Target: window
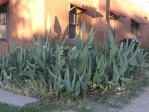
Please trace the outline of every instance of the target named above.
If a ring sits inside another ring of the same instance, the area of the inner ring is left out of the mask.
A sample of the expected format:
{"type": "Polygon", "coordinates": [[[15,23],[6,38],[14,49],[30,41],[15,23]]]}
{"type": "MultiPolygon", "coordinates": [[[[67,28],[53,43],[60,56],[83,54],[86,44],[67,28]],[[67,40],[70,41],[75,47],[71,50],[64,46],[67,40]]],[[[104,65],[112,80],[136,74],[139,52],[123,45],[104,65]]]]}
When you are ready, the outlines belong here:
{"type": "Polygon", "coordinates": [[[6,37],[6,13],[0,13],[0,39],[6,39],[7,35],[6,37]]]}
{"type": "Polygon", "coordinates": [[[90,4],[83,2],[85,1],[79,0],[68,0],[70,4],[69,17],[69,36],[71,41],[71,39],[74,40],[77,35],[79,32],[78,32],[80,27],[77,27],[81,25],[81,16],[82,12],[86,11],[87,10],[96,10],[96,7],[90,5],[90,4]]]}
{"type": "Polygon", "coordinates": [[[0,7],[0,40],[6,40],[7,38],[7,15],[6,8],[6,4],[2,5],[0,7]]]}
{"type": "Polygon", "coordinates": [[[137,33],[139,26],[139,24],[133,20],[131,18],[131,34],[133,38],[135,37],[136,38],[137,37],[137,33]]]}
{"type": "Polygon", "coordinates": [[[127,16],[122,12],[118,10],[110,10],[110,26],[113,34],[115,37],[115,32],[116,24],[115,24],[117,20],[121,20],[118,18],[126,18],[127,16]]]}
{"type": "Polygon", "coordinates": [[[78,32],[77,29],[78,31],[78,26],[79,26],[81,18],[80,20],[81,16],[80,18],[81,11],[82,10],[77,7],[71,4],[70,6],[69,17],[69,38],[71,39],[75,39],[76,35],[77,37],[78,32]]]}
{"type": "Polygon", "coordinates": [[[120,16],[115,14],[111,12],[110,13],[110,26],[113,36],[115,36],[115,20],[119,18],[120,16]]]}
{"type": "Polygon", "coordinates": [[[76,22],[78,22],[77,19],[77,9],[74,7],[76,6],[70,5],[69,18],[69,37],[72,39],[76,37],[76,32],[78,23],[76,22]]]}

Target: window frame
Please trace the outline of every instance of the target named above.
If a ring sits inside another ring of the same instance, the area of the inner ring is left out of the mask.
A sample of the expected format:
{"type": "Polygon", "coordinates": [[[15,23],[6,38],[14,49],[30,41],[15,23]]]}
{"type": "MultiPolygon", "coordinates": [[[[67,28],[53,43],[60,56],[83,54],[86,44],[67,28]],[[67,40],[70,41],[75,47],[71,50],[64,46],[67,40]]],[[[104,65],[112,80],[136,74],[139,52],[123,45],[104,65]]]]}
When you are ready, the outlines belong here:
{"type": "Polygon", "coordinates": [[[139,38],[137,37],[138,31],[140,24],[135,21],[132,19],[131,20],[131,36],[134,38],[139,38]]]}
{"type": "Polygon", "coordinates": [[[74,5],[70,4],[69,18],[69,37],[70,39],[74,39],[76,36],[76,32],[78,23],[76,22],[78,22],[77,18],[78,20],[77,15],[77,9],[74,5]]]}
{"type": "Polygon", "coordinates": [[[6,32],[5,37],[1,38],[0,37],[0,41],[7,41],[8,39],[8,17],[7,4],[9,3],[6,3],[0,6],[0,14],[5,14],[5,24],[2,23],[2,24],[1,23],[0,21],[0,25],[4,25],[5,25],[5,34],[6,32]]]}
{"type": "Polygon", "coordinates": [[[79,32],[78,28],[79,30],[79,26],[81,23],[81,16],[82,12],[86,11],[86,9],[83,9],[76,6],[72,4],[70,4],[69,17],[69,39],[70,41],[74,41],[77,36],[77,34],[79,33],[78,30],[79,32]]]}
{"type": "Polygon", "coordinates": [[[111,12],[110,11],[110,15],[109,13],[110,17],[109,15],[110,23],[109,22],[110,26],[113,36],[115,37],[115,21],[119,19],[121,17],[117,15],[111,12]]]}

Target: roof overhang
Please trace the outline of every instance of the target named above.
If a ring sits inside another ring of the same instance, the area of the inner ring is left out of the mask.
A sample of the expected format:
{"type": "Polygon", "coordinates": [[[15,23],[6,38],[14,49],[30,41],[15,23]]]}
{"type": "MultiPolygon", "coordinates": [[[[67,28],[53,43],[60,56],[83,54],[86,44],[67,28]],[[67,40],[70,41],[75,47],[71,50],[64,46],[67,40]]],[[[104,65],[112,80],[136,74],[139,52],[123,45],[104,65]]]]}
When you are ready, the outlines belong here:
{"type": "Polygon", "coordinates": [[[110,10],[110,12],[112,15],[110,16],[113,16],[109,18],[111,19],[116,19],[120,17],[126,18],[127,17],[123,12],[114,10],[110,10]]]}
{"type": "Polygon", "coordinates": [[[137,23],[139,24],[146,25],[146,23],[143,19],[143,18],[134,17],[130,18],[137,23]]]}
{"type": "Polygon", "coordinates": [[[0,5],[2,5],[8,2],[10,0],[0,0],[0,5]]]}
{"type": "Polygon", "coordinates": [[[69,3],[75,6],[83,9],[96,10],[96,7],[93,6],[88,3],[87,3],[82,0],[67,0],[69,3]]]}

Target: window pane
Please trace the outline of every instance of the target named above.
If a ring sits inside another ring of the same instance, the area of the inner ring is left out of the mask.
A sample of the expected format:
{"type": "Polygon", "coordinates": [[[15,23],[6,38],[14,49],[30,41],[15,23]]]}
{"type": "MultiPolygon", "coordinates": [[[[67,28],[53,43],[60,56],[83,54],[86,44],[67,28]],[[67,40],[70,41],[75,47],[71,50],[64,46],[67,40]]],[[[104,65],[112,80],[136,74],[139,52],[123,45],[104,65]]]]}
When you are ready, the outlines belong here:
{"type": "Polygon", "coordinates": [[[137,36],[137,32],[139,25],[138,23],[132,20],[131,21],[131,34],[133,38],[136,38],[137,36]]]}
{"type": "Polygon", "coordinates": [[[0,16],[0,24],[6,24],[6,13],[1,13],[0,16]]]}
{"type": "Polygon", "coordinates": [[[0,39],[6,39],[6,25],[0,25],[0,39]]]}
{"type": "Polygon", "coordinates": [[[69,25],[69,37],[71,38],[75,38],[76,36],[76,25],[69,25]]]}
{"type": "Polygon", "coordinates": [[[112,31],[113,37],[115,34],[115,20],[114,19],[110,19],[110,26],[112,31]]]}

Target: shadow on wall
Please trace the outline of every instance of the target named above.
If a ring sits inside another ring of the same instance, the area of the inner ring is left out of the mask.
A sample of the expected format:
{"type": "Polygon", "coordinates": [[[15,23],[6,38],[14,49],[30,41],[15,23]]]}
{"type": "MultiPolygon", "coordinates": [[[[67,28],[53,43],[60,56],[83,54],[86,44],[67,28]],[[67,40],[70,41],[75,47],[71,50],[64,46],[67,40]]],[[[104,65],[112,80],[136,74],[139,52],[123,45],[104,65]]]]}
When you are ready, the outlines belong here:
{"type": "Polygon", "coordinates": [[[62,28],[60,24],[59,20],[57,16],[55,16],[54,25],[54,32],[55,32],[57,37],[63,36],[61,37],[66,38],[64,37],[68,36],[68,24],[66,27],[64,31],[62,31],[62,28]]]}
{"type": "Polygon", "coordinates": [[[56,15],[55,17],[54,26],[54,30],[56,34],[57,32],[57,36],[60,36],[62,33],[62,28],[61,27],[58,19],[56,15]]]}
{"type": "MultiPolygon", "coordinates": [[[[104,17],[100,12],[101,11],[91,10],[87,10],[83,12],[82,15],[83,20],[81,21],[85,21],[86,25],[85,40],[86,41],[88,37],[89,33],[92,28],[93,27],[94,27],[96,32],[95,31],[95,35],[96,37],[94,38],[99,40],[99,37],[98,39],[99,35],[100,32],[98,31],[102,29],[100,28],[104,25],[100,24],[102,22],[99,20],[103,20],[103,16],[104,17]],[[97,36],[98,35],[98,38],[97,36]]],[[[81,31],[81,24],[79,28],[81,31]]],[[[101,33],[100,35],[100,39],[102,37],[101,33]]],[[[103,30],[102,31],[103,33],[103,30]]]]}
{"type": "Polygon", "coordinates": [[[86,10],[84,13],[89,16],[93,18],[103,17],[104,16],[100,13],[94,10],[86,10]]]}

